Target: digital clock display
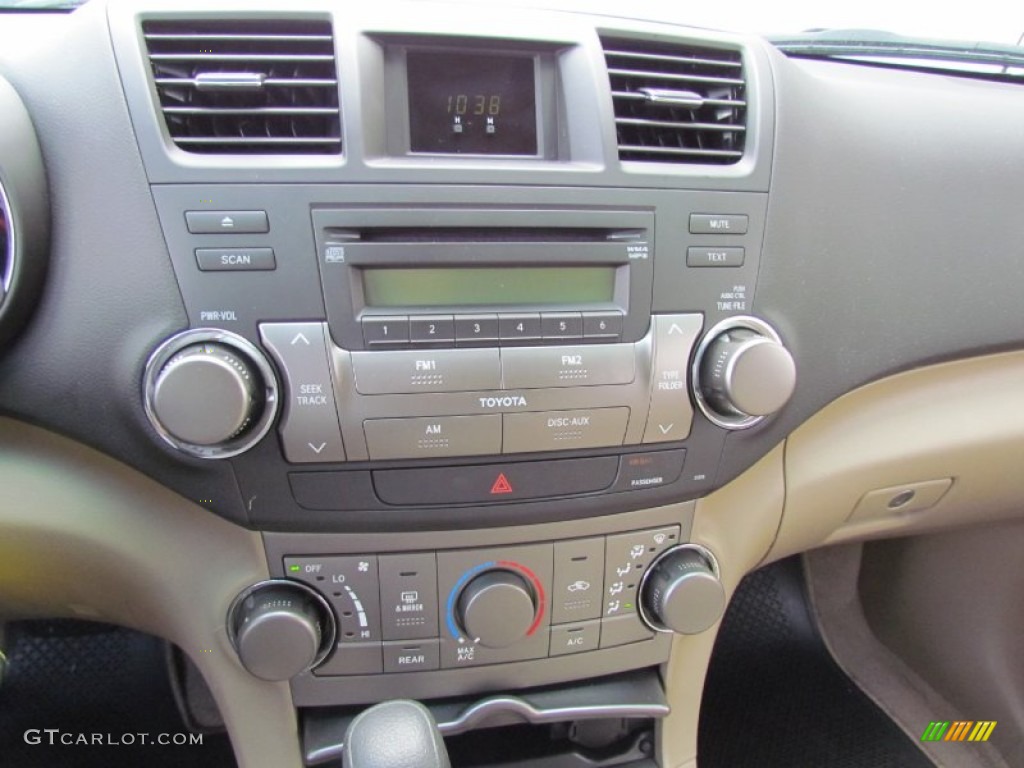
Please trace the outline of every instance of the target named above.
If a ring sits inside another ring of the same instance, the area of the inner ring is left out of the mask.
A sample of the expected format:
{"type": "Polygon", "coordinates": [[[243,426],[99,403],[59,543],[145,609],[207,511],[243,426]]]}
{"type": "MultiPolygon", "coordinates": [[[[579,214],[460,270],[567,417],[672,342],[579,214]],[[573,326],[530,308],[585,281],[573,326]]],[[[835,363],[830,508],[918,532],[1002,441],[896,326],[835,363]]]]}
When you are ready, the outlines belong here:
{"type": "Polygon", "coordinates": [[[410,131],[410,150],[415,153],[532,156],[538,153],[534,60],[533,56],[493,55],[482,53],[407,51],[410,131]]]}

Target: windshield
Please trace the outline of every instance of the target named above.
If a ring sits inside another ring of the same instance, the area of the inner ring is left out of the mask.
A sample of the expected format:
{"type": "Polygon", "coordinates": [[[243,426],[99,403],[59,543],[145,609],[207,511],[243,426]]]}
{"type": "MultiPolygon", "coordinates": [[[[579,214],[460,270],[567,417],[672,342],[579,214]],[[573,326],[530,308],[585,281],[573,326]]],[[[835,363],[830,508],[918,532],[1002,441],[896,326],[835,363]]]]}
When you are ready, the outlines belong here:
{"type": "MultiPolygon", "coordinates": [[[[727,3],[696,3],[662,0],[451,0],[453,4],[496,5],[561,9],[611,16],[653,20],[704,28],[772,37],[783,37],[813,30],[858,30],[858,39],[869,39],[871,31],[904,37],[937,39],[967,43],[990,43],[1018,46],[1024,39],[1024,3],[1004,0],[974,0],[968,3],[931,5],[915,0],[787,0],[773,3],[762,0],[731,0],[727,3]]],[[[0,0],[0,7],[23,9],[68,9],[81,4],[86,0],[0,0]]]]}

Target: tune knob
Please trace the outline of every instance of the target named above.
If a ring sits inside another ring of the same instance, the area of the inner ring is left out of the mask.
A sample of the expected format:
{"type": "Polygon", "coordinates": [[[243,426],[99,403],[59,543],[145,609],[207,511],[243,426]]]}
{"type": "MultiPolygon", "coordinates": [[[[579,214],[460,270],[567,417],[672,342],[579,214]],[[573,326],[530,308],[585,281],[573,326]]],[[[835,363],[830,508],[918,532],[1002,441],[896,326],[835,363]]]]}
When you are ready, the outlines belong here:
{"type": "Polygon", "coordinates": [[[699,348],[694,370],[697,401],[710,420],[721,426],[734,429],[749,427],[781,409],[789,400],[795,388],[796,372],[794,360],[775,331],[768,325],[754,318],[732,318],[709,331],[699,348]]]}
{"type": "Polygon", "coordinates": [[[270,681],[286,680],[318,664],[333,647],[335,632],[333,615],[322,597],[309,588],[294,582],[280,580],[263,582],[248,589],[236,598],[228,617],[229,636],[242,664],[253,676],[270,681]]]}
{"type": "Polygon", "coordinates": [[[457,601],[457,617],[467,637],[483,646],[491,648],[502,648],[513,644],[525,636],[534,622],[536,615],[536,599],[529,584],[518,574],[503,569],[486,572],[474,578],[463,589],[457,601]]]}
{"type": "Polygon", "coordinates": [[[250,447],[266,433],[273,418],[276,405],[276,383],[273,373],[261,352],[243,338],[226,332],[198,330],[180,334],[161,345],[150,359],[145,372],[145,401],[147,416],[162,438],[180,450],[202,458],[222,458],[238,454],[250,447]]]}
{"type": "Polygon", "coordinates": [[[682,634],[699,634],[712,626],[722,617],[725,606],[725,592],[717,573],[717,565],[709,551],[695,545],[681,545],[665,551],[648,569],[641,584],[640,614],[652,628],[661,631],[670,631],[682,634]]]}

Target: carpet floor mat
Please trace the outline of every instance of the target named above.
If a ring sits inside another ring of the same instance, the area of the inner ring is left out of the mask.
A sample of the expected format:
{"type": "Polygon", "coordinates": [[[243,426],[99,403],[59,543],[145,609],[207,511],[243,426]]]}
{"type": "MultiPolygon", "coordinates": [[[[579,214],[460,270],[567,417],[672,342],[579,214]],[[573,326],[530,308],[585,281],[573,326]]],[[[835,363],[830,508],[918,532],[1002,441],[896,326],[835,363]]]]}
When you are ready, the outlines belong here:
{"type": "Polygon", "coordinates": [[[698,735],[698,765],[705,768],[933,768],[933,762],[838,668],[819,636],[808,609],[801,563],[796,557],[764,567],[747,576],[734,594],[717,639],[704,691],[698,735]]]}
{"type": "Polygon", "coordinates": [[[33,621],[10,623],[6,628],[8,666],[0,690],[0,765],[15,768],[171,768],[186,766],[198,768],[235,768],[236,763],[226,734],[189,734],[177,710],[167,676],[162,642],[151,636],[105,625],[71,621],[33,621]]]}

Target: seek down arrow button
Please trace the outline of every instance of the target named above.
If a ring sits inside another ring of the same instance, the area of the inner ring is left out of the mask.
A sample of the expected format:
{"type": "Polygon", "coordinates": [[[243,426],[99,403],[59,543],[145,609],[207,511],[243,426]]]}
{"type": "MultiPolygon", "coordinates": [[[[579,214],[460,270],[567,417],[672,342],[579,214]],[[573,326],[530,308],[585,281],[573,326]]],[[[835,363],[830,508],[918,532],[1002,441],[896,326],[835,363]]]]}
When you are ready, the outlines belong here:
{"type": "Polygon", "coordinates": [[[291,463],[321,463],[346,461],[327,356],[324,324],[308,322],[304,323],[266,323],[259,326],[262,340],[275,359],[284,380],[283,413],[279,429],[284,456],[291,463]]]}

